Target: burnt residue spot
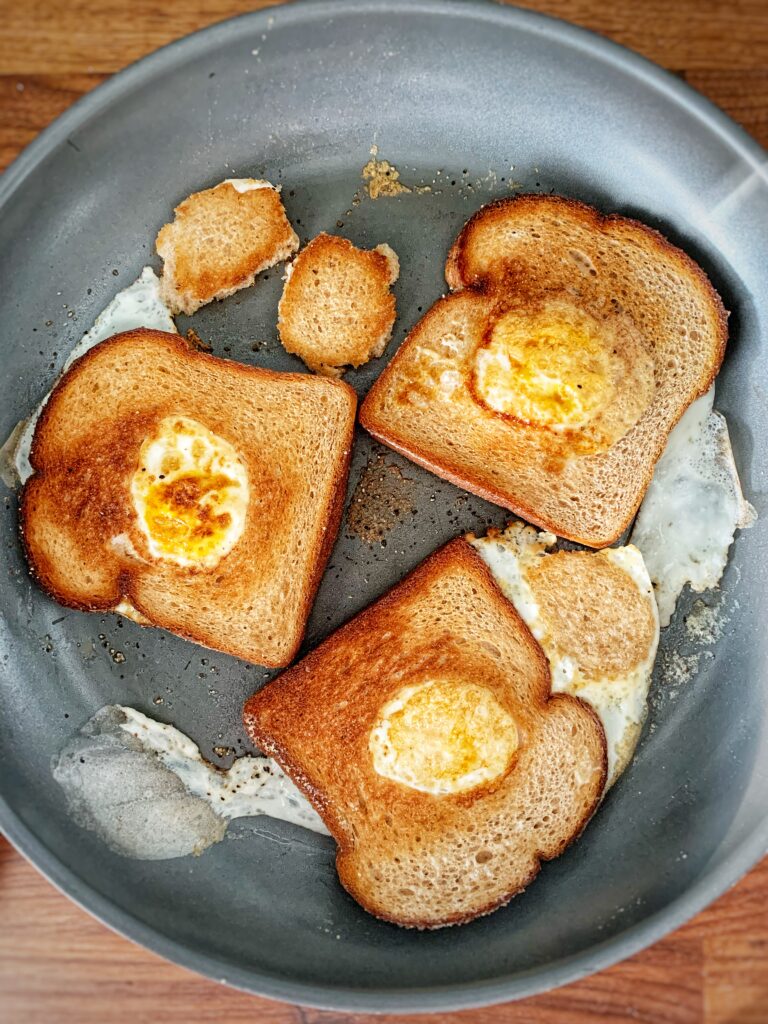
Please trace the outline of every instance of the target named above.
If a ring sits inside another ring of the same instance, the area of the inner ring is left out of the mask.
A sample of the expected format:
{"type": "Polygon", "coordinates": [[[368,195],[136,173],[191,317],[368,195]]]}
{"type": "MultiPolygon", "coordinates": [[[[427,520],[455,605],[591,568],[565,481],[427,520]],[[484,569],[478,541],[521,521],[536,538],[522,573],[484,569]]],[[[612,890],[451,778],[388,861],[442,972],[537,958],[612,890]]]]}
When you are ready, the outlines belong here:
{"type": "Polygon", "coordinates": [[[193,328],[188,328],[185,337],[186,341],[196,350],[211,353],[213,350],[212,345],[201,338],[193,328]]]}
{"type": "Polygon", "coordinates": [[[377,543],[386,544],[385,535],[403,519],[414,514],[416,509],[412,496],[413,480],[404,474],[398,466],[388,461],[384,453],[376,453],[370,457],[363,469],[349,504],[346,525],[346,534],[369,544],[377,543]]]}

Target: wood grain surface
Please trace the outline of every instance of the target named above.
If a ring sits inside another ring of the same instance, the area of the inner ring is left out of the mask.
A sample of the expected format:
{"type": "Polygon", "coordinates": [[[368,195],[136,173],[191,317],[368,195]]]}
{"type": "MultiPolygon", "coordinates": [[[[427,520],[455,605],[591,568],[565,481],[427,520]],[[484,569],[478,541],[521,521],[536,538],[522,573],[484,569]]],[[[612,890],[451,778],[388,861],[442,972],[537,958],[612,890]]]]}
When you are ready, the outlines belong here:
{"type": "MultiPolygon", "coordinates": [[[[218,986],[170,964],[116,936],[60,895],[0,838],[0,1024],[138,1024],[208,1022],[286,1024],[371,1024],[375,1021],[454,1021],[458,1024],[624,1024],[768,1024],[768,860],[691,923],[648,950],[605,972],[544,996],[489,1009],[411,1018],[351,1016],[309,1010],[261,1000],[218,986]]],[[[170,41],[219,20],[259,7],[271,6],[274,0],[190,0],[171,4],[143,0],[0,0],[0,170],[69,104],[128,63],[170,41]]],[[[768,146],[768,0],[541,0],[521,4],[586,26],[636,50],[682,76],[743,125],[762,144],[768,146]]]]}

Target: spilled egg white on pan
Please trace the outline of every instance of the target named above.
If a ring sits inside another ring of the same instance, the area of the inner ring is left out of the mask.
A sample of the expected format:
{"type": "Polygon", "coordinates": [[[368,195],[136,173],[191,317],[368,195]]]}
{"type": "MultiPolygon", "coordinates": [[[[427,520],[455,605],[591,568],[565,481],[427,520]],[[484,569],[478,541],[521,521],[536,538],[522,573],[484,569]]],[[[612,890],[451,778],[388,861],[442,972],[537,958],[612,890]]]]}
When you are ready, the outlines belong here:
{"type": "Polygon", "coordinates": [[[244,756],[236,759],[228,770],[219,770],[203,759],[195,743],[173,726],[153,720],[132,708],[111,704],[96,713],[53,761],[52,775],[64,791],[69,809],[78,824],[95,833],[116,853],[138,859],[159,860],[199,853],[223,839],[231,819],[268,815],[325,835],[329,834],[319,815],[273,760],[263,756],[244,756]]]}
{"type": "Polygon", "coordinates": [[[489,567],[503,593],[513,603],[550,662],[553,692],[565,692],[587,701],[599,716],[606,734],[608,753],[607,790],[631,761],[647,712],[647,698],[659,635],[659,621],[651,583],[640,552],[632,545],[600,551],[564,551],[548,553],[557,541],[554,535],[514,522],[503,532],[492,530],[484,537],[467,537],[489,567]]]}
{"type": "MultiPolygon", "coordinates": [[[[167,308],[160,298],[159,281],[151,267],[145,267],[135,281],[116,295],[107,306],[97,317],[92,327],[73,348],[64,364],[61,373],[66,372],[75,360],[100,342],[121,332],[143,327],[174,333],[178,333],[174,322],[167,308]]],[[[36,410],[28,419],[17,424],[0,451],[0,472],[5,483],[12,487],[25,482],[32,473],[29,457],[34,432],[40,412],[50,396],[46,395],[36,410]]]]}
{"type": "Polygon", "coordinates": [[[239,178],[237,179],[233,178],[231,179],[225,179],[224,184],[229,184],[239,193],[243,193],[268,188],[278,192],[282,191],[280,185],[274,185],[270,182],[263,179],[239,178]]]}
{"type": "Polygon", "coordinates": [[[640,508],[630,540],[641,551],[655,589],[661,626],[669,625],[678,598],[687,582],[695,592],[702,592],[717,585],[723,573],[736,529],[750,527],[757,513],[743,495],[731,448],[727,424],[723,416],[713,411],[714,385],[709,392],[691,404],[671,433],[640,508]]]}

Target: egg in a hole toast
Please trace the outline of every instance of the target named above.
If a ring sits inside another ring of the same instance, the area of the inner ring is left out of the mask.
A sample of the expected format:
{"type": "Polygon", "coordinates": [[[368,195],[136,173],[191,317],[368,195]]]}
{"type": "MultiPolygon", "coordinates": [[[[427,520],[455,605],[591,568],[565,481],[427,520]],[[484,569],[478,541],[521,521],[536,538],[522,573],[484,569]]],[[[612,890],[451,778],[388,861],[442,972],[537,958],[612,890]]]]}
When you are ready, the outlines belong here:
{"type": "Polygon", "coordinates": [[[299,645],[314,594],[338,529],[350,457],[356,404],[354,391],[341,382],[244,366],[197,351],[176,335],[142,329],[123,333],[97,345],[73,364],[52,392],[37,423],[30,458],[33,473],[22,491],[20,515],[24,547],[34,576],[57,602],[85,610],[118,610],[207,646],[263,665],[283,666],[291,660],[299,645]]]}
{"type": "Polygon", "coordinates": [[[469,921],[504,904],[534,879],[541,861],[558,856],[583,829],[602,797],[606,775],[606,740],[600,721],[589,705],[565,693],[552,694],[548,664],[542,650],[477,553],[460,538],[434,553],[394,588],[323,642],[317,649],[250,698],[244,709],[244,722],[251,740],[276,760],[316,807],[338,844],[337,869],[341,883],[371,914],[407,927],[432,928],[469,921]]]}
{"type": "Polygon", "coordinates": [[[367,396],[360,413],[361,424],[378,439],[441,476],[509,509],[555,534],[596,548],[614,543],[631,522],[672,429],[689,404],[708,389],[722,362],[727,336],[727,317],[717,294],[699,265],[652,229],[624,217],[603,215],[582,203],[553,196],[525,195],[489,204],[471,218],[451,248],[445,273],[453,293],[439,300],[416,325],[367,396]]]}

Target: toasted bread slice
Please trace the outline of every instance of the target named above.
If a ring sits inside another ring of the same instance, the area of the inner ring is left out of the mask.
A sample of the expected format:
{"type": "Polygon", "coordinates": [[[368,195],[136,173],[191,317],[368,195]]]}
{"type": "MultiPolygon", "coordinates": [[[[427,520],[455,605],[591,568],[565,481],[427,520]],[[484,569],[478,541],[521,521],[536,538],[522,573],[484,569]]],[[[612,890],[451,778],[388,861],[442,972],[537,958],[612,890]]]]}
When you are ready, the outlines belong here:
{"type": "Polygon", "coordinates": [[[252,284],[257,274],[290,256],[299,247],[299,239],[288,221],[277,186],[255,179],[230,179],[214,187],[191,195],[174,209],[174,221],[161,228],[156,238],[156,250],[164,262],[160,293],[172,313],[193,313],[201,306],[216,299],[222,299],[252,284]]]}
{"type": "Polygon", "coordinates": [[[250,698],[244,709],[244,724],[253,741],[276,759],[315,805],[338,844],[337,869],[342,884],[371,914],[407,927],[432,928],[466,922],[506,903],[535,877],[541,860],[556,857],[584,829],[602,794],[606,768],[605,736],[589,706],[565,694],[552,696],[546,658],[511,604],[502,595],[480,557],[460,538],[433,554],[397,586],[329,638],[302,661],[250,698]]]}
{"type": "Polygon", "coordinates": [[[86,610],[128,609],[142,619],[202,644],[257,663],[282,667],[292,659],[300,642],[312,600],[338,528],[350,456],[356,403],[354,391],[342,383],[251,368],[196,351],[180,337],[152,330],[134,330],[104,341],[75,362],[52,392],[36,428],[31,453],[32,474],[21,496],[21,528],[30,567],[44,589],[62,604],[86,610]]]}
{"type": "Polygon", "coordinates": [[[281,341],[286,350],[299,356],[312,371],[331,376],[339,377],[347,366],[358,367],[372,358],[380,356],[390,338],[396,314],[395,299],[389,288],[399,276],[399,261],[393,250],[386,244],[377,245],[373,250],[361,250],[346,239],[322,233],[312,240],[287,268],[286,282],[279,306],[278,328],[281,341]]]}
{"type": "Polygon", "coordinates": [[[597,548],[613,543],[632,521],[670,432],[688,405],[709,387],[721,363],[726,341],[726,312],[707,278],[692,260],[647,227],[620,217],[606,217],[581,204],[551,196],[525,196],[492,204],[472,217],[449,254],[447,280],[460,291],[438,301],[414,329],[362,404],[361,422],[374,436],[436,473],[559,535],[597,548]]]}
{"type": "Polygon", "coordinates": [[[543,533],[515,521],[502,532],[492,528],[483,537],[467,537],[489,567],[499,587],[516,608],[547,656],[551,671],[553,692],[565,692],[587,701],[599,716],[606,734],[608,750],[608,789],[629,764],[638,742],[647,713],[647,700],[659,637],[659,617],[649,574],[639,550],[631,545],[597,551],[550,551],[557,541],[553,534],[543,533]]]}

